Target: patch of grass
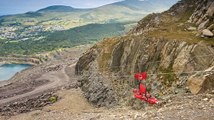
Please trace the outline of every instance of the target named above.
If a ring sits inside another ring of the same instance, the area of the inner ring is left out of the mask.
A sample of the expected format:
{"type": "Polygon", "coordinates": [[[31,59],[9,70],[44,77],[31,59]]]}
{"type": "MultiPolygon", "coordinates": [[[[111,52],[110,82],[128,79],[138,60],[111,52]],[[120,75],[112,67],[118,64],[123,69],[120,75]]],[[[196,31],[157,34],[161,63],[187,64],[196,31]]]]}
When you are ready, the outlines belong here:
{"type": "Polygon", "coordinates": [[[162,84],[168,87],[171,87],[173,83],[177,81],[178,79],[176,76],[176,74],[174,74],[172,69],[170,68],[166,68],[168,69],[160,69],[160,73],[170,73],[168,74],[160,74],[159,78],[160,77],[161,77],[163,81],[162,80],[162,84]]]}
{"type": "Polygon", "coordinates": [[[57,96],[53,96],[49,98],[49,100],[52,104],[53,103],[57,102],[58,98],[57,96]]]}
{"type": "Polygon", "coordinates": [[[12,41],[8,41],[8,43],[18,43],[20,41],[14,40],[10,40],[12,41]]]}
{"type": "MultiPolygon", "coordinates": [[[[205,43],[214,45],[214,41],[213,38],[202,38],[198,36],[196,36],[197,32],[198,31],[187,31],[186,28],[188,26],[192,26],[194,27],[195,25],[190,23],[186,23],[187,19],[187,17],[185,18],[183,18],[177,21],[178,20],[173,21],[172,18],[170,21],[170,16],[166,17],[166,15],[164,19],[167,19],[168,22],[164,23],[156,29],[153,30],[148,32],[148,37],[162,38],[168,40],[177,40],[184,41],[191,44],[197,43],[201,41],[204,41],[205,43]]],[[[188,14],[190,13],[185,13],[188,14]]],[[[188,16],[190,15],[185,15],[188,16]]]]}
{"type": "MultiPolygon", "coordinates": [[[[184,41],[190,44],[198,43],[199,42],[203,41],[208,44],[214,45],[214,41],[213,38],[201,38],[200,36],[196,36],[196,35],[198,31],[189,31],[185,30],[190,26],[194,27],[198,27],[194,24],[190,23],[187,22],[194,11],[195,7],[188,7],[185,11],[173,16],[168,13],[162,14],[160,18],[161,20],[161,21],[160,25],[156,26],[157,27],[153,30],[150,30],[148,33],[148,37],[162,38],[168,40],[177,40],[184,41]]],[[[144,21],[150,21],[148,20],[153,18],[150,16],[143,18],[145,19],[144,21]]],[[[149,22],[145,22],[147,23],[149,22]]]]}
{"type": "Polygon", "coordinates": [[[184,41],[191,44],[197,43],[201,41],[203,41],[208,44],[214,45],[214,41],[213,38],[203,38],[196,36],[196,33],[194,32],[181,30],[181,28],[172,26],[167,26],[169,27],[161,30],[159,29],[160,30],[155,30],[148,33],[149,38],[150,37],[163,38],[167,40],[177,40],[184,41]]]}

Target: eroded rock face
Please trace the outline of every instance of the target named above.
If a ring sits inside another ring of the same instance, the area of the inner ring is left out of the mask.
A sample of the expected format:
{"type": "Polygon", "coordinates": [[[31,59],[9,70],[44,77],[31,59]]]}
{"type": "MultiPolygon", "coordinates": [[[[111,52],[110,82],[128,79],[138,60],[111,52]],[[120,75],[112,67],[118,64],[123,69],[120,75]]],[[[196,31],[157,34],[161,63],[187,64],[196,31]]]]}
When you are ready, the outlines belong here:
{"type": "MultiPolygon", "coordinates": [[[[190,72],[195,71],[204,70],[211,66],[211,65],[213,62],[214,58],[213,53],[214,55],[214,50],[211,46],[207,46],[207,45],[202,43],[198,43],[198,44],[187,45],[187,44],[183,46],[177,57],[174,59],[173,70],[176,71],[181,74],[184,72],[190,72]]],[[[183,44],[180,44],[180,49],[182,45],[183,44]]]]}
{"type": "MultiPolygon", "coordinates": [[[[149,32],[154,31],[160,27],[162,23],[167,24],[167,22],[162,20],[169,20],[168,15],[173,16],[171,19],[179,20],[175,15],[183,15],[190,6],[199,6],[201,5],[207,7],[202,9],[198,7],[190,18],[191,22],[197,23],[199,25],[203,23],[202,28],[206,28],[212,24],[212,21],[205,16],[205,18],[202,17],[209,11],[209,16],[213,10],[209,10],[213,0],[204,0],[208,2],[193,0],[182,0],[181,2],[173,6],[170,10],[165,12],[162,14],[153,14],[148,16],[139,22],[137,27],[132,30],[125,36],[111,39],[103,41],[97,44],[84,55],[82,56],[77,64],[76,69],[77,73],[84,73],[87,77],[81,81],[81,87],[85,93],[87,99],[98,106],[105,106],[115,102],[113,101],[121,101],[121,99],[128,101],[133,97],[129,92],[135,87],[130,81],[134,81],[133,75],[138,72],[146,71],[149,73],[147,82],[152,94],[158,96],[172,94],[170,93],[176,94],[188,92],[186,88],[186,83],[189,77],[196,73],[194,71],[203,71],[210,67],[214,66],[214,50],[213,46],[201,42],[197,43],[191,43],[180,40],[171,39],[171,37],[167,38],[149,35],[149,32]],[[198,13],[196,12],[205,9],[203,13],[198,13]],[[112,97],[107,97],[106,94],[108,94],[112,97]]],[[[200,88],[203,89],[202,93],[208,89],[200,88]]],[[[208,28],[211,32],[212,26],[208,28]]],[[[192,36],[188,36],[193,40],[192,36]]],[[[168,29],[161,28],[164,30],[168,29]]]]}
{"type": "MultiPolygon", "coordinates": [[[[86,65],[82,66],[94,52],[95,48],[90,50],[82,57],[78,63],[76,68],[81,64],[81,71],[78,72],[87,74],[86,79],[81,82],[82,86],[81,87],[85,93],[87,99],[91,102],[98,106],[104,106],[115,105],[117,100],[123,97],[123,94],[127,93],[127,91],[131,91],[133,87],[131,83],[124,84],[134,78],[126,76],[133,76],[135,73],[146,70],[149,73],[153,73],[157,75],[149,76],[148,81],[148,85],[151,89],[154,94],[163,94],[176,93],[176,94],[180,91],[185,92],[186,82],[190,75],[194,74],[194,71],[201,71],[205,70],[210,67],[214,64],[214,50],[212,46],[203,43],[193,44],[189,44],[185,42],[179,41],[171,41],[160,39],[150,39],[142,37],[142,38],[136,36],[131,38],[127,37],[122,38],[123,40],[111,46],[113,49],[110,54],[110,56],[106,57],[106,50],[108,50],[109,46],[102,47],[102,51],[101,49],[100,52],[96,52],[95,58],[86,65]],[[115,81],[122,79],[122,83],[115,85],[115,81]],[[165,75],[161,75],[161,73],[170,73],[165,75]],[[110,75],[103,76],[108,73],[110,75]]],[[[97,49],[101,48],[102,43],[98,43],[101,45],[96,45],[97,49]]],[[[133,96],[129,95],[125,97],[127,97],[131,98],[133,96]]],[[[205,88],[203,92],[208,89],[205,88]]]]}
{"type": "Polygon", "coordinates": [[[89,67],[90,63],[94,61],[97,56],[98,52],[96,49],[92,48],[91,47],[90,52],[84,53],[86,54],[82,56],[79,60],[79,61],[76,66],[75,70],[76,74],[81,74],[81,72],[83,69],[84,68],[85,69],[89,67]]]}
{"type": "Polygon", "coordinates": [[[86,72],[85,74],[86,76],[79,80],[79,87],[81,87],[87,100],[94,105],[98,107],[104,107],[102,106],[111,107],[117,104],[116,96],[113,90],[112,89],[111,83],[109,83],[109,79],[102,75],[101,75],[99,71],[98,70],[97,64],[96,62],[92,62],[92,64],[89,69],[87,74],[86,72]]]}
{"type": "Polygon", "coordinates": [[[187,85],[189,88],[191,92],[191,93],[195,94],[202,93],[208,90],[213,90],[214,88],[214,66],[206,70],[208,72],[197,73],[189,78],[187,84],[187,85]]]}
{"type": "Polygon", "coordinates": [[[198,30],[201,31],[205,29],[206,31],[203,31],[203,35],[207,37],[213,37],[212,28],[211,31],[210,29],[213,23],[214,23],[214,18],[213,20],[214,14],[214,1],[212,0],[199,0],[194,3],[198,6],[197,7],[194,12],[190,18],[190,22],[196,24],[198,26],[198,30]],[[210,31],[207,31],[207,29],[209,29],[210,31]]]}
{"type": "Polygon", "coordinates": [[[30,64],[35,65],[43,63],[43,61],[42,61],[38,58],[34,57],[36,58],[31,57],[33,58],[28,57],[30,58],[26,57],[0,57],[0,62],[7,63],[26,63],[30,64]]]}

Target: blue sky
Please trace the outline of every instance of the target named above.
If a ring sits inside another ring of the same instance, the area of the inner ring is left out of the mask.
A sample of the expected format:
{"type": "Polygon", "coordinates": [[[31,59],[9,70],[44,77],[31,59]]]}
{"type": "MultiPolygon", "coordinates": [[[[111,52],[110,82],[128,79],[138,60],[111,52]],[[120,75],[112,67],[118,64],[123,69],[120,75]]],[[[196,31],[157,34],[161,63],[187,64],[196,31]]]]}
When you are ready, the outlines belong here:
{"type": "Polygon", "coordinates": [[[121,0],[0,0],[0,15],[14,14],[27,12],[30,11],[35,11],[42,8],[53,5],[64,5],[71,6],[77,8],[92,8],[100,6],[111,3],[119,1],[123,1],[121,0]]]}

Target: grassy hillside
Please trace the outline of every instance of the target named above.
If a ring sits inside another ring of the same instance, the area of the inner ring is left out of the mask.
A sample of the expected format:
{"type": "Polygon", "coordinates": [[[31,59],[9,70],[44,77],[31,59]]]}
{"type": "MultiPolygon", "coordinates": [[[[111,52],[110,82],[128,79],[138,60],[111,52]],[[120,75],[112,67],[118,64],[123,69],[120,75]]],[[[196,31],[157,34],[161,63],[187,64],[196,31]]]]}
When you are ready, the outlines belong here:
{"type": "Polygon", "coordinates": [[[35,54],[43,52],[55,50],[61,48],[68,48],[79,45],[84,44],[92,43],[96,41],[100,40],[106,37],[110,37],[122,34],[126,28],[123,26],[127,24],[113,23],[115,24],[91,24],[84,26],[79,27],[63,31],[53,32],[44,33],[45,37],[39,40],[32,39],[30,40],[22,41],[0,40],[0,55],[3,56],[15,54],[25,54],[23,55],[35,54]]]}
{"type": "MultiPolygon", "coordinates": [[[[161,4],[165,6],[160,6],[154,5],[154,2],[148,5],[147,1],[133,0],[126,0],[124,1],[115,3],[102,6],[97,8],[87,9],[78,9],[67,6],[58,5],[49,7],[33,12],[29,12],[22,14],[13,15],[5,16],[0,16],[0,36],[3,40],[0,41],[0,55],[21,54],[26,54],[26,55],[39,53],[49,51],[55,50],[61,48],[65,48],[83,44],[89,43],[100,40],[106,37],[109,37],[119,35],[124,32],[129,31],[131,27],[135,25],[137,21],[141,19],[151,12],[155,12],[161,10],[166,7],[170,7],[169,5],[161,4]],[[145,10],[148,8],[153,8],[149,10],[145,10]]],[[[159,1],[160,4],[160,0],[152,0],[155,1],[159,1]]]]}
{"type": "Polygon", "coordinates": [[[102,24],[113,20],[114,21],[118,22],[137,21],[143,18],[144,16],[153,12],[160,12],[167,9],[179,0],[151,0],[147,1],[135,0],[125,0],[123,1],[114,3],[102,6],[97,8],[87,9],[78,9],[67,6],[58,5],[52,6],[47,7],[34,12],[28,12],[24,14],[13,15],[9,16],[4,16],[0,17],[0,27],[3,26],[19,26],[23,27],[30,26],[42,26],[42,27],[45,31],[49,30],[53,30],[49,27],[53,27],[55,25],[62,27],[64,30],[76,27],[82,25],[97,23],[102,24]]]}
{"type": "Polygon", "coordinates": [[[10,16],[0,17],[0,25],[3,26],[18,26],[22,27],[33,26],[42,26],[45,32],[46,31],[51,31],[50,27],[52,27],[56,25],[61,27],[66,30],[72,28],[83,25],[95,23],[100,23],[98,24],[106,23],[112,20],[113,20],[117,22],[122,22],[133,21],[133,20],[137,21],[139,20],[146,15],[150,13],[143,11],[145,10],[135,10],[128,8],[130,7],[115,5],[107,5],[98,8],[81,10],[75,9],[72,12],[72,8],[62,7],[50,7],[42,9],[36,12],[30,12],[23,14],[14,15],[10,16]]]}

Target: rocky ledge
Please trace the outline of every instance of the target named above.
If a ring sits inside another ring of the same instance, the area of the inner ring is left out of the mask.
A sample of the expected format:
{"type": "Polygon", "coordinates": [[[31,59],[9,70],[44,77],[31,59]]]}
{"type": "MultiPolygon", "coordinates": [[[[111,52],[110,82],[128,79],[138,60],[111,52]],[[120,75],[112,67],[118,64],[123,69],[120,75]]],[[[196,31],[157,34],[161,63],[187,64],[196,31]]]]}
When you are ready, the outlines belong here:
{"type": "Polygon", "coordinates": [[[48,105],[49,105],[57,101],[58,97],[52,93],[47,93],[49,92],[45,93],[41,95],[35,96],[37,97],[23,99],[22,101],[18,101],[7,105],[5,106],[0,106],[0,116],[7,116],[16,115],[22,113],[30,112],[31,111],[40,109],[45,106],[48,105]]]}

